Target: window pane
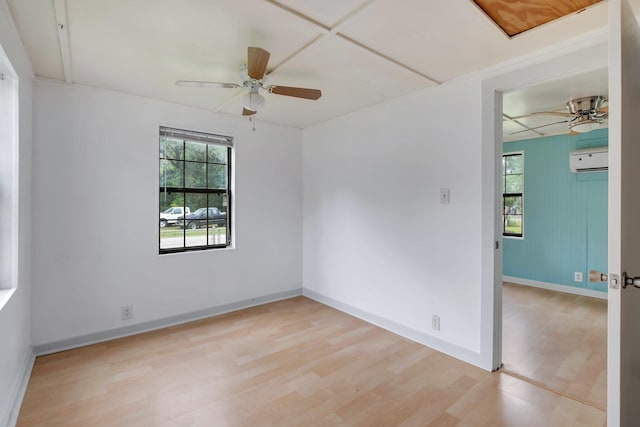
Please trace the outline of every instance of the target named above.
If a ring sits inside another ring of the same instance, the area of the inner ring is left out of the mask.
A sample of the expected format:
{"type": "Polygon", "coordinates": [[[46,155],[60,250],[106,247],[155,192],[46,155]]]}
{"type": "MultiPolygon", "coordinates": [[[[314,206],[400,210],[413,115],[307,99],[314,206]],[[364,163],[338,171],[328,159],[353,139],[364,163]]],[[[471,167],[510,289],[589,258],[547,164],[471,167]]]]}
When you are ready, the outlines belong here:
{"type": "Polygon", "coordinates": [[[522,215],[522,196],[511,196],[503,198],[504,202],[503,204],[504,208],[504,214],[517,214],[522,215]]]}
{"type": "Polygon", "coordinates": [[[160,204],[159,208],[161,213],[165,212],[167,209],[175,207],[184,207],[184,202],[183,193],[179,192],[171,192],[161,191],[160,196],[160,204]]]}
{"type": "Polygon", "coordinates": [[[523,175],[505,175],[506,189],[502,192],[509,193],[521,193],[523,190],[523,175]]]}
{"type": "Polygon", "coordinates": [[[177,160],[172,160],[160,159],[160,187],[183,187],[183,168],[184,162],[177,160]]]}
{"type": "Polygon", "coordinates": [[[218,208],[222,212],[227,212],[227,195],[223,193],[216,194],[208,194],[208,207],[214,207],[218,208]]]}
{"type": "Polygon", "coordinates": [[[206,188],[206,163],[184,162],[185,166],[185,188],[206,188]]]}
{"type": "Polygon", "coordinates": [[[228,151],[227,147],[220,146],[214,145],[208,145],[208,163],[218,163],[227,164],[227,155],[228,151]]]}
{"type": "Polygon", "coordinates": [[[183,247],[183,232],[180,228],[176,227],[178,219],[183,215],[174,213],[174,207],[184,207],[184,198],[183,193],[160,192],[160,249],[170,249],[183,247]]]}
{"type": "Polygon", "coordinates": [[[182,248],[183,246],[184,238],[183,234],[184,230],[174,227],[166,227],[160,229],[160,249],[169,249],[182,248]]]}
{"type": "Polygon", "coordinates": [[[227,165],[209,164],[208,167],[208,188],[213,189],[227,189],[227,165]]]}
{"type": "Polygon", "coordinates": [[[186,149],[185,158],[187,161],[191,161],[206,162],[206,144],[197,142],[193,142],[187,141],[185,144],[185,151],[186,149]]]}
{"type": "Polygon", "coordinates": [[[522,161],[523,155],[511,155],[509,156],[505,156],[505,174],[522,174],[522,161]]]}
{"type": "Polygon", "coordinates": [[[186,202],[186,206],[189,206],[192,214],[201,209],[206,208],[207,200],[207,194],[191,194],[187,193],[185,198],[186,202]]]}
{"type": "Polygon", "coordinates": [[[510,234],[517,234],[522,235],[522,215],[505,215],[504,228],[504,232],[510,234]]]}
{"type": "Polygon", "coordinates": [[[228,215],[226,205],[226,194],[210,194],[208,199],[210,210],[209,223],[208,244],[213,245],[225,245],[228,241],[228,224],[227,217],[228,215]]]}
{"type": "Polygon", "coordinates": [[[188,228],[184,230],[186,238],[186,242],[185,247],[189,247],[202,246],[206,245],[207,239],[207,228],[202,225],[194,225],[194,221],[190,221],[190,225],[188,225],[188,228]]]}
{"type": "Polygon", "coordinates": [[[160,137],[160,158],[163,159],[165,158],[170,159],[183,159],[183,150],[184,148],[182,140],[172,139],[173,138],[160,137]]]}
{"type": "Polygon", "coordinates": [[[207,198],[207,194],[186,194],[186,203],[191,206],[191,213],[187,215],[184,221],[179,222],[179,226],[185,229],[185,247],[201,246],[206,245],[207,235],[207,217],[206,219],[207,211],[206,206],[207,198]]]}

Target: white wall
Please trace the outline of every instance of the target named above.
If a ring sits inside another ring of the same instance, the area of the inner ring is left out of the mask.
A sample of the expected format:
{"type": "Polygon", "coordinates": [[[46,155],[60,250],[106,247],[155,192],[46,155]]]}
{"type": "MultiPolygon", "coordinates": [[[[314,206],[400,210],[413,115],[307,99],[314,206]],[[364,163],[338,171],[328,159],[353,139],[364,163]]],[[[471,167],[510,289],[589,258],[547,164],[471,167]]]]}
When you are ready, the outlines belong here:
{"type": "MultiPolygon", "coordinates": [[[[10,424],[18,414],[12,412],[16,399],[20,400],[20,388],[32,361],[31,346],[30,268],[31,214],[31,164],[32,90],[33,72],[28,58],[13,25],[5,2],[0,0],[0,44],[19,78],[19,125],[17,130],[19,139],[18,153],[19,163],[15,165],[18,172],[18,223],[17,246],[17,275],[11,279],[16,289],[6,305],[0,309],[0,425],[10,424]]],[[[12,155],[5,152],[0,155],[12,155]]]]}
{"type": "Polygon", "coordinates": [[[36,346],[179,315],[281,292],[301,289],[302,204],[301,131],[257,123],[257,131],[252,133],[248,120],[138,97],[80,86],[36,81],[34,89],[33,220],[33,339],[36,346]],[[237,148],[235,157],[236,249],[158,255],[158,129],[160,125],[234,136],[237,148]],[[121,306],[133,305],[134,320],[121,321],[121,306]]]}
{"type": "Polygon", "coordinates": [[[481,110],[481,85],[478,79],[468,79],[433,88],[305,129],[303,157],[304,171],[304,287],[307,294],[338,306],[347,306],[347,310],[417,339],[431,346],[475,363],[480,344],[480,270],[481,110]],[[440,204],[439,194],[440,188],[450,188],[451,204],[440,204]],[[438,332],[431,329],[432,314],[440,315],[442,329],[438,332]]]}
{"type": "Polygon", "coordinates": [[[496,93],[606,65],[606,32],[598,31],[454,81],[305,129],[303,156],[304,191],[303,202],[303,281],[305,294],[483,368],[492,369],[500,365],[501,291],[501,249],[495,251],[494,244],[501,239],[497,172],[502,148],[495,130],[501,127],[501,99],[496,93]],[[440,188],[450,188],[452,202],[448,205],[439,204],[440,188]],[[440,315],[441,331],[434,331],[430,325],[432,314],[440,315]]]}

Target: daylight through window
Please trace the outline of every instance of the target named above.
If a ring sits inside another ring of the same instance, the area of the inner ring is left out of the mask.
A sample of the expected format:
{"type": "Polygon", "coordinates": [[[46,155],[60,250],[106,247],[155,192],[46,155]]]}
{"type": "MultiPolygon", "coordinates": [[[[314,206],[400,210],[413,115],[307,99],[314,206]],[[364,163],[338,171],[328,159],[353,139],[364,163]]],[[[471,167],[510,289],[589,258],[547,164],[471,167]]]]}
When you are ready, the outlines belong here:
{"type": "Polygon", "coordinates": [[[503,236],[523,237],[524,216],[523,213],[523,189],[524,185],[523,181],[524,171],[524,156],[522,152],[517,153],[508,153],[503,155],[502,170],[503,215],[503,236]]]}
{"type": "Polygon", "coordinates": [[[18,253],[17,244],[19,211],[18,200],[18,172],[17,168],[18,162],[17,120],[18,106],[18,77],[12,74],[10,63],[4,61],[0,54],[0,208],[0,254],[0,310],[7,299],[2,297],[9,294],[1,291],[13,288],[17,286],[18,253]]]}
{"type": "Polygon", "coordinates": [[[159,204],[159,252],[165,253],[228,247],[231,243],[231,167],[233,140],[229,137],[161,127],[159,142],[160,199],[159,204]]]}

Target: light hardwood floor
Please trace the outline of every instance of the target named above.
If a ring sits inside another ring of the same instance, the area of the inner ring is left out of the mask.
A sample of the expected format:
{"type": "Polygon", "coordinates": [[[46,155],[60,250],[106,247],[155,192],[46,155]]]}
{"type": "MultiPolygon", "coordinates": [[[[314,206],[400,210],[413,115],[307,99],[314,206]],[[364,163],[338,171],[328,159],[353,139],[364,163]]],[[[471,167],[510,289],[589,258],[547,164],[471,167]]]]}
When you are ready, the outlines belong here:
{"type": "Polygon", "coordinates": [[[607,301],[600,299],[505,283],[503,287],[503,370],[535,381],[544,386],[604,409],[606,405],[607,301]]]}
{"type": "Polygon", "coordinates": [[[37,358],[18,422],[18,426],[306,426],[604,426],[606,417],[604,412],[501,373],[489,373],[303,297],[298,297],[201,321],[37,358]]]}

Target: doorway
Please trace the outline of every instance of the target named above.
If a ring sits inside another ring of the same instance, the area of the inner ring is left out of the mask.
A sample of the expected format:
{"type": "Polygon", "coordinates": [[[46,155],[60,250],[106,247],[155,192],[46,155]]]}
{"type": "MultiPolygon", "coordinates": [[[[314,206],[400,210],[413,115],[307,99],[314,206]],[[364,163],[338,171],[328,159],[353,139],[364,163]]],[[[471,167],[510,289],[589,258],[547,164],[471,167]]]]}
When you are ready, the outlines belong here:
{"type": "MultiPolygon", "coordinates": [[[[483,197],[482,204],[483,241],[494,246],[495,251],[484,251],[482,262],[482,310],[484,314],[481,327],[482,351],[484,364],[493,370],[501,369],[503,360],[502,313],[503,309],[502,292],[503,256],[502,191],[499,174],[503,150],[503,116],[503,95],[546,82],[563,79],[593,70],[600,70],[608,68],[608,46],[606,32],[598,36],[586,41],[576,50],[569,52],[557,52],[544,58],[536,58],[527,63],[521,63],[516,70],[485,80],[482,89],[483,135],[483,193],[494,197],[483,197]]],[[[524,236],[528,236],[527,218],[525,214],[524,223],[524,236]]],[[[582,267],[584,281],[586,277],[587,266],[582,267]]],[[[569,168],[565,158],[562,162],[562,167],[569,168]]],[[[525,189],[524,204],[528,203],[525,189]]]]}
{"type": "MultiPolygon", "coordinates": [[[[503,236],[503,279],[502,294],[503,355],[502,359],[504,372],[604,410],[606,406],[607,288],[605,283],[588,281],[589,269],[607,271],[607,204],[599,202],[607,200],[608,175],[606,171],[570,171],[570,157],[576,153],[606,152],[608,141],[606,100],[608,96],[608,69],[601,68],[533,85],[503,93],[503,143],[501,185],[503,204],[502,220],[503,236]],[[576,102],[566,105],[568,100],[589,100],[589,107],[596,111],[587,132],[576,132],[568,126],[581,122],[574,116],[566,116],[576,102]]],[[[603,158],[606,167],[606,154],[603,158]]]]}

